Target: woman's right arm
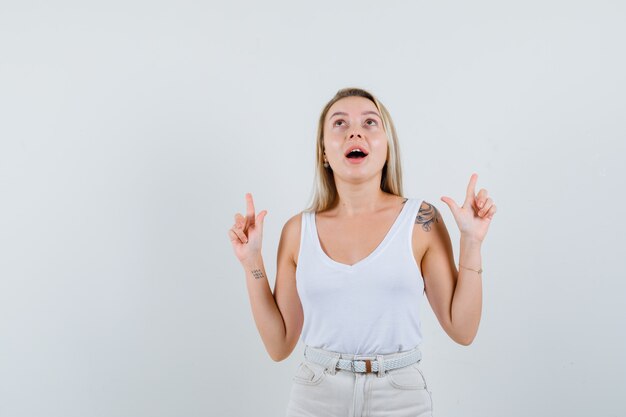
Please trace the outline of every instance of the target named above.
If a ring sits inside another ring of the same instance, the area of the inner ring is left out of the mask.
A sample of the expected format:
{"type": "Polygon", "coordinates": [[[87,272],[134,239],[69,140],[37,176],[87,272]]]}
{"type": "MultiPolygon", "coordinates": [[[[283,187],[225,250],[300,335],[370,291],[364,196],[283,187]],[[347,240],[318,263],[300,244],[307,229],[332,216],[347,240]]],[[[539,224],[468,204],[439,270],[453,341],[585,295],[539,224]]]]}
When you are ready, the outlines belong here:
{"type": "Polygon", "coordinates": [[[229,232],[234,251],[244,269],[251,308],[257,329],[270,356],[275,361],[281,361],[288,357],[296,346],[302,329],[303,313],[299,297],[297,293],[295,276],[296,266],[293,255],[299,243],[300,215],[294,216],[283,226],[277,256],[277,273],[274,294],[271,292],[261,252],[262,231],[263,223],[266,212],[262,212],[255,218],[252,196],[247,194],[247,215],[245,219],[239,214],[235,215],[236,224],[229,232]]]}

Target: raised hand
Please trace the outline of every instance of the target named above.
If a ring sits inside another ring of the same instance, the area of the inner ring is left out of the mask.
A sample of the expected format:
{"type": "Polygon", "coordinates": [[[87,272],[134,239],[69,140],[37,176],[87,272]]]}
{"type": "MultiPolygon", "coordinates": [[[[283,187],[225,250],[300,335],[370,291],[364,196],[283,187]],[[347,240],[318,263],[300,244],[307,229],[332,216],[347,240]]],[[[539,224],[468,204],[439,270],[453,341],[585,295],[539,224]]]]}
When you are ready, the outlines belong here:
{"type": "Polygon", "coordinates": [[[483,188],[475,196],[475,187],[478,175],[474,173],[471,177],[467,188],[465,200],[461,208],[450,197],[442,196],[441,200],[447,204],[450,209],[459,228],[461,235],[477,241],[482,242],[486,234],[492,219],[496,211],[496,206],[491,198],[489,198],[487,190],[483,188]]]}
{"type": "Polygon", "coordinates": [[[237,212],[235,215],[235,224],[228,232],[235,254],[241,263],[254,260],[256,256],[261,256],[263,224],[267,211],[263,210],[259,215],[255,217],[255,210],[252,195],[246,192],[247,212],[246,217],[237,212]]]}

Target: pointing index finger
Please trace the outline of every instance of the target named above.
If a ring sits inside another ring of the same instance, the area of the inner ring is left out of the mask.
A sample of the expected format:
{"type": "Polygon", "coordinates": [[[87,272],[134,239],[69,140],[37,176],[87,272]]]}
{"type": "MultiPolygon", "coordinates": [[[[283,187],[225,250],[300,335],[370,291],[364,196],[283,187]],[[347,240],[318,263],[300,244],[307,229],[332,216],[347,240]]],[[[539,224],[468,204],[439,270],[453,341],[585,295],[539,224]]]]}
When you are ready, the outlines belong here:
{"type": "Polygon", "coordinates": [[[253,200],[251,193],[246,193],[247,205],[247,215],[248,225],[251,226],[255,224],[255,210],[253,200]]]}
{"type": "Polygon", "coordinates": [[[477,180],[477,174],[473,173],[470,179],[470,181],[467,188],[466,199],[466,203],[467,203],[471,204],[474,200],[475,196],[475,187],[477,180]]]}

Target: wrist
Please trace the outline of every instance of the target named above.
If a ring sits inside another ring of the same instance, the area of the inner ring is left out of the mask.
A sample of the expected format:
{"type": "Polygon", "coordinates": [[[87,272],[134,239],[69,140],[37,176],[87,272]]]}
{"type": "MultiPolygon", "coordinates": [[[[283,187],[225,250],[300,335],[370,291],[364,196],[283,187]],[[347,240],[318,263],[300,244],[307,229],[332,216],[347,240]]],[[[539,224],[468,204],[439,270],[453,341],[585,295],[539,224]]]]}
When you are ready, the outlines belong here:
{"type": "Polygon", "coordinates": [[[480,275],[483,271],[482,266],[477,269],[476,269],[473,267],[467,267],[459,263],[459,269],[463,268],[468,270],[473,271],[479,274],[480,275]]]}
{"type": "Polygon", "coordinates": [[[246,260],[245,260],[241,262],[242,266],[245,270],[260,269],[264,267],[263,260],[261,255],[259,255],[246,260]]]}
{"type": "Polygon", "coordinates": [[[464,234],[462,233],[460,237],[461,242],[478,245],[480,246],[482,244],[482,240],[480,240],[476,238],[471,236],[472,235],[464,234]]]}

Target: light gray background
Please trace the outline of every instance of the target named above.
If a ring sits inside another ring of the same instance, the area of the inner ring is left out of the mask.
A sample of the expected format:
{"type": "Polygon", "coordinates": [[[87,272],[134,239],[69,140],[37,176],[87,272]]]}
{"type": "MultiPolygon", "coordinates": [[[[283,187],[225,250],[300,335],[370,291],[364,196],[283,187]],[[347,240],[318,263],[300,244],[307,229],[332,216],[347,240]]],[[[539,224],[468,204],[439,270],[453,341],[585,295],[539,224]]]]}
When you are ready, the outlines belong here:
{"type": "Polygon", "coordinates": [[[267,355],[252,318],[242,269],[232,251],[227,234],[235,213],[245,211],[244,193],[253,193],[258,211],[265,209],[264,257],[273,288],[279,234],[286,220],[306,207],[312,188],[316,121],[324,103],[342,86],[370,88],[391,111],[400,136],[406,196],[426,198],[442,211],[458,256],[458,230],[449,209],[439,198],[444,194],[462,202],[471,172],[479,173],[477,188],[487,188],[499,208],[483,246],[484,307],[478,336],[468,348],[454,343],[442,330],[427,302],[423,310],[423,365],[438,417],[605,416],[624,416],[626,383],[624,195],[625,179],[626,10],[623,1],[541,1],[505,2],[253,2],[224,4],[183,1],[48,2],[0,1],[0,416],[283,416],[293,375],[304,351],[301,343],[288,360],[276,363],[267,355]]]}

